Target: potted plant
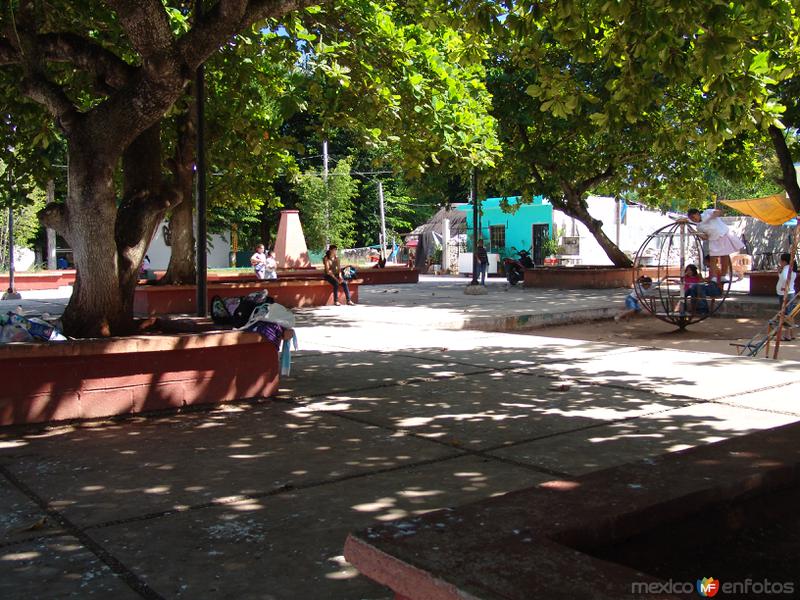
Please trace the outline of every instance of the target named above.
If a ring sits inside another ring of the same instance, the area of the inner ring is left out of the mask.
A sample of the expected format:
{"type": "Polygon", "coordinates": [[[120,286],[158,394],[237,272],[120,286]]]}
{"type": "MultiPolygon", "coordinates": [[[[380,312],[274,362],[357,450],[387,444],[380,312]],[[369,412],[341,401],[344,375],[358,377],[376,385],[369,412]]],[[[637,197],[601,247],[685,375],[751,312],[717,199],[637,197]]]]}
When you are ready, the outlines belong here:
{"type": "Polygon", "coordinates": [[[554,237],[549,237],[544,239],[542,243],[542,252],[546,259],[546,264],[555,264],[555,256],[562,250],[556,238],[554,237]]]}

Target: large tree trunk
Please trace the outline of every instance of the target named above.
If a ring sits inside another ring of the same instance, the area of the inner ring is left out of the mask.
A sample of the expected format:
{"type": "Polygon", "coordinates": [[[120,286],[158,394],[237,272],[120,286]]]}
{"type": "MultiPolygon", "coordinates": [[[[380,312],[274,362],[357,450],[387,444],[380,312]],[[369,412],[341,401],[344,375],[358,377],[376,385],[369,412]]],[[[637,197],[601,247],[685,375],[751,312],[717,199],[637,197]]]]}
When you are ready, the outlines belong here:
{"type": "Polygon", "coordinates": [[[790,150],[786,142],[784,131],[773,125],[769,127],[769,133],[777,154],[782,173],[781,183],[786,191],[791,201],[796,212],[800,213],[800,187],[790,150]]]}
{"type": "Polygon", "coordinates": [[[163,283],[180,285],[185,284],[192,284],[196,283],[195,254],[195,238],[193,228],[193,203],[191,199],[191,184],[189,190],[189,196],[173,209],[170,222],[171,257],[167,271],[161,282],[163,283]]]}
{"type": "Polygon", "coordinates": [[[585,225],[609,258],[616,267],[629,267],[633,266],[632,260],[613,242],[608,238],[602,229],[602,222],[593,218],[589,212],[585,200],[579,195],[567,192],[562,202],[557,200],[553,203],[567,215],[575,218],[585,225]]]}
{"type": "MultiPolygon", "coordinates": [[[[124,59],[89,36],[53,31],[49,21],[41,19],[40,3],[29,0],[18,3],[14,27],[0,28],[0,67],[15,65],[20,69],[9,76],[19,80],[19,92],[46,108],[66,137],[69,149],[69,188],[66,204],[53,204],[40,211],[40,221],[62,234],[71,246],[78,271],[75,288],[63,318],[66,334],[79,337],[105,336],[128,331],[132,322],[132,302],[139,266],[153,232],[165,211],[180,200],[180,193],[156,185],[160,178],[161,156],[153,126],[159,122],[182,93],[192,74],[210,55],[236,33],[261,20],[280,17],[314,4],[314,0],[244,1],[219,1],[202,17],[197,17],[190,31],[176,38],[162,2],[147,0],[108,2],[124,35],[119,45],[128,56],[124,59]],[[72,89],[69,95],[59,79],[48,78],[47,61],[67,64],[67,68],[78,69],[99,92],[97,96],[85,96],[85,90],[72,89]],[[132,145],[137,147],[125,152],[126,192],[117,208],[113,175],[123,151],[132,145]],[[94,105],[89,111],[71,101],[76,94],[94,105]]],[[[89,17],[92,13],[88,10],[75,13],[89,17]]]]}
{"type": "Polygon", "coordinates": [[[162,220],[166,211],[177,199],[173,190],[164,185],[162,177],[162,158],[159,122],[146,130],[131,143],[123,154],[123,171],[124,177],[123,200],[120,206],[116,224],[116,236],[119,259],[119,283],[124,305],[125,314],[132,320],[135,288],[138,283],[142,261],[152,239],[156,228],[162,220]]]}
{"type": "Polygon", "coordinates": [[[161,282],[167,284],[192,284],[196,283],[195,254],[195,240],[193,224],[193,166],[195,162],[196,134],[196,104],[193,100],[194,95],[190,89],[188,95],[188,109],[179,119],[177,124],[178,134],[172,168],[175,185],[183,199],[172,211],[170,222],[170,237],[171,255],[167,271],[161,282]]]}
{"type": "Polygon", "coordinates": [[[62,317],[63,328],[67,335],[77,337],[103,337],[125,331],[131,322],[125,315],[125,308],[119,284],[118,257],[115,230],[117,211],[113,183],[114,157],[104,157],[89,144],[69,143],[69,189],[65,208],[61,213],[64,227],[58,227],[71,247],[77,272],[73,293],[62,317]]]}
{"type": "Polygon", "coordinates": [[[133,326],[133,298],[141,262],[156,226],[176,195],[161,185],[159,126],[155,125],[142,133],[124,153],[123,162],[125,195],[117,208],[113,174],[120,157],[87,134],[69,139],[69,189],[65,205],[48,205],[40,214],[42,221],[60,231],[72,249],[77,271],[74,289],[62,319],[65,334],[75,337],[102,337],[131,333],[133,326]]]}

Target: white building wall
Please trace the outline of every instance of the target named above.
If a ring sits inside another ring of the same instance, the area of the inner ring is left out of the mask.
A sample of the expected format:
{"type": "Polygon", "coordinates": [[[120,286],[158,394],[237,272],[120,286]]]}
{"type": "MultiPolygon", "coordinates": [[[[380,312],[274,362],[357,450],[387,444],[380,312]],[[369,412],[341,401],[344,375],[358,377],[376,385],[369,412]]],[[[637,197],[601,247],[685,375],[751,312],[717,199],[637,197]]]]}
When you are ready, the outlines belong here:
{"type": "MultiPolygon", "coordinates": [[[[658,211],[637,206],[628,206],[625,221],[619,227],[619,240],[617,240],[616,221],[617,204],[612,197],[589,196],[587,200],[589,213],[596,219],[602,221],[604,233],[626,253],[633,258],[648,235],[660,228],[673,222],[669,216],[658,211]]],[[[580,236],[580,265],[611,265],[612,262],[586,227],[577,220],[570,217],[555,208],[553,218],[555,231],[560,234],[563,226],[565,236],[580,236]]]]}
{"type": "MultiPolygon", "coordinates": [[[[164,237],[164,230],[167,221],[161,223],[157,229],[149,247],[147,253],[153,270],[165,270],[168,266],[171,253],[171,248],[165,244],[164,237]]],[[[230,266],[230,257],[231,247],[229,239],[219,234],[212,234],[207,257],[208,264],[208,268],[226,268],[230,266]]]]}

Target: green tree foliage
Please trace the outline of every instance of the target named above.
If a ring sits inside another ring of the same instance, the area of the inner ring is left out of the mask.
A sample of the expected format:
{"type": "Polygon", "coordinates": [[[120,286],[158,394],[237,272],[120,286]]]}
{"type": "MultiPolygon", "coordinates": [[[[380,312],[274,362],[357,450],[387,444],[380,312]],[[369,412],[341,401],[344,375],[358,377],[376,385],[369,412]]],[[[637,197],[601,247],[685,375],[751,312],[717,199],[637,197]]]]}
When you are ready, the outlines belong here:
{"type": "MultiPolygon", "coordinates": [[[[36,189],[28,195],[25,203],[15,204],[13,209],[14,217],[14,239],[15,247],[23,247],[30,248],[40,229],[37,213],[43,208],[46,202],[46,193],[40,189],[36,189]]],[[[8,209],[5,207],[0,210],[0,271],[7,271],[9,267],[8,220],[8,209]]]]}
{"type": "Polygon", "coordinates": [[[490,99],[485,87],[483,61],[488,47],[486,38],[463,30],[463,22],[453,21],[445,25],[426,20],[430,7],[412,11],[400,4],[343,0],[319,11],[300,14],[286,29],[298,40],[305,57],[303,67],[308,76],[308,100],[310,108],[318,115],[317,124],[322,137],[327,137],[338,127],[360,132],[366,144],[372,147],[393,147],[398,150],[396,167],[403,170],[423,172],[445,161],[455,162],[464,170],[473,165],[490,167],[499,152],[493,120],[488,114],[490,99]]]}
{"type": "Polygon", "coordinates": [[[206,14],[190,19],[189,1],[123,0],[69,2],[57,0],[48,3],[46,11],[37,0],[16,0],[3,4],[0,32],[0,90],[9,112],[18,120],[31,101],[43,107],[64,138],[69,150],[69,187],[65,203],[48,205],[40,214],[43,221],[62,235],[73,250],[78,270],[74,292],[62,318],[67,334],[81,336],[104,336],[131,330],[133,298],[140,265],[153,231],[166,212],[182,202],[185,187],[164,177],[161,131],[164,118],[183,95],[188,81],[199,66],[237,34],[269,20],[273,29],[286,14],[306,8],[312,1],[219,0],[206,14]]]}
{"type": "MultiPolygon", "coordinates": [[[[70,185],[65,203],[47,206],[40,217],[70,244],[79,268],[77,286],[64,315],[65,330],[72,335],[106,335],[128,331],[139,265],[155,226],[186,198],[186,151],[171,165],[164,160],[166,119],[177,107],[196,68],[222,49],[222,55],[253,60],[238,35],[255,36],[264,30],[285,36],[284,55],[293,57],[299,48],[313,67],[300,72],[346,88],[346,68],[358,76],[351,99],[377,143],[392,143],[392,134],[408,145],[408,164],[420,169],[441,160],[486,165],[497,151],[485,109],[488,99],[482,84],[479,58],[483,40],[460,28],[453,12],[445,5],[448,21],[431,18],[442,3],[404,5],[353,0],[321,3],[325,9],[308,9],[311,0],[221,0],[211,3],[202,17],[192,14],[194,2],[179,0],[50,1],[45,11],[37,0],[14,0],[4,4],[0,32],[0,93],[27,141],[43,138],[26,111],[47,117],[68,145],[70,185]],[[320,22],[319,35],[304,23],[320,22]],[[308,47],[297,46],[305,35],[308,47]]],[[[223,99],[219,115],[231,104],[259,123],[245,132],[231,131],[244,144],[233,144],[235,152],[215,154],[223,178],[230,176],[230,185],[214,190],[221,202],[241,202],[245,212],[258,203],[255,189],[265,182],[250,177],[247,191],[232,169],[223,169],[230,155],[246,169],[255,163],[245,159],[262,154],[272,157],[272,148],[263,148],[263,124],[275,112],[268,102],[266,114],[257,114],[265,98],[273,99],[274,83],[255,78],[216,79],[212,73],[209,81],[223,99]],[[237,93],[254,81],[266,89],[247,106],[235,103],[237,93]]],[[[282,115],[286,103],[298,105],[324,96],[309,88],[308,96],[298,99],[292,91],[279,97],[282,115]]],[[[270,174],[269,158],[250,172],[270,174]]],[[[295,57],[275,61],[291,71],[295,57]]],[[[340,103],[331,115],[348,113],[347,103],[340,103]]],[[[283,161],[279,149],[274,162],[283,161]]]]}
{"type": "MultiPolygon", "coordinates": [[[[393,239],[400,239],[400,235],[413,229],[412,220],[416,220],[417,216],[416,198],[409,195],[406,186],[402,183],[402,179],[386,180],[381,177],[383,181],[383,187],[385,218],[387,237],[386,243],[389,248],[393,239]]],[[[378,188],[376,181],[371,181],[361,187],[361,193],[356,208],[356,221],[358,225],[355,244],[361,247],[377,244],[379,240],[381,228],[378,188]]]]}
{"type": "Polygon", "coordinates": [[[21,158],[12,152],[7,152],[7,158],[14,162],[0,161],[0,270],[7,271],[9,267],[8,208],[12,208],[14,219],[14,241],[15,247],[30,247],[32,241],[36,236],[40,229],[37,213],[46,204],[46,193],[37,187],[34,179],[22,170],[22,164],[15,162],[21,158]]]}
{"type": "MultiPolygon", "coordinates": [[[[710,194],[720,199],[734,199],[763,197],[781,192],[781,167],[769,137],[761,132],[754,132],[749,135],[741,135],[723,143],[715,161],[707,167],[705,177],[710,194]]],[[[788,139],[790,147],[797,147],[796,137],[792,136],[788,139]]]]}
{"type": "MultiPolygon", "coordinates": [[[[577,61],[599,63],[612,74],[605,86],[614,101],[605,105],[592,120],[599,129],[613,129],[624,123],[638,123],[647,117],[648,107],[661,102],[665,91],[681,93],[691,111],[673,122],[670,143],[679,147],[702,146],[714,152],[722,143],[752,129],[769,134],[781,166],[781,182],[799,210],[800,194],[783,125],[796,125],[796,76],[798,65],[798,13],[796,3],[789,0],[763,2],[759,0],[692,2],[669,0],[659,2],[570,0],[555,3],[514,2],[508,24],[517,31],[535,29],[547,20],[552,37],[573,54],[577,61]]],[[[559,98],[552,106],[570,115],[586,100],[554,76],[547,76],[547,93],[559,98]]]]}
{"type": "Polygon", "coordinates": [[[642,112],[636,121],[619,121],[613,126],[598,127],[596,121],[617,101],[609,88],[617,72],[601,62],[582,57],[562,45],[554,38],[549,21],[542,20],[535,30],[523,32],[517,26],[498,44],[489,76],[489,86],[493,96],[493,113],[499,124],[501,142],[508,149],[493,176],[512,188],[506,194],[520,194],[524,199],[543,194],[557,208],[582,222],[616,265],[625,266],[631,261],[603,232],[601,223],[588,212],[587,195],[603,187],[617,193],[636,187],[640,196],[650,195],[656,198],[680,188],[683,193],[696,193],[702,182],[696,147],[678,148],[670,142],[670,124],[692,108],[682,96],[670,97],[664,93],[649,105],[641,107],[642,112]]]}
{"type": "Polygon", "coordinates": [[[350,174],[351,167],[349,160],[341,160],[329,174],[327,181],[318,173],[306,173],[301,176],[297,186],[300,199],[298,206],[307,244],[311,250],[318,251],[325,249],[327,244],[334,244],[342,248],[351,247],[355,240],[355,208],[352,200],[358,194],[358,183],[350,174]]]}

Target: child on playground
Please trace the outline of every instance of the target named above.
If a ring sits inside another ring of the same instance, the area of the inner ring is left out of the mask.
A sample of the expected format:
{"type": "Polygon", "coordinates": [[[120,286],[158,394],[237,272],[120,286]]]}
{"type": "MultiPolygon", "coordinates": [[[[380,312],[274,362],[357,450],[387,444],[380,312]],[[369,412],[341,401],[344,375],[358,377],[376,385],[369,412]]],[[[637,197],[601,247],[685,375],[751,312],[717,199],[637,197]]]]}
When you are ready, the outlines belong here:
{"type": "MultiPolygon", "coordinates": [[[[683,279],[684,291],[684,302],[688,307],[691,313],[694,314],[697,308],[697,301],[698,297],[705,296],[704,281],[698,270],[697,265],[690,264],[685,267],[683,279]]],[[[684,314],[685,308],[681,310],[681,314],[684,314]]]]}
{"type": "Polygon", "coordinates": [[[255,253],[251,257],[250,261],[256,276],[260,280],[266,279],[266,269],[267,257],[265,253],[265,248],[263,244],[258,244],[255,249],[255,253]]]}
{"type": "Polygon", "coordinates": [[[732,266],[730,255],[736,253],[744,247],[742,240],[731,232],[729,228],[722,220],[723,212],[717,209],[708,209],[703,211],[693,208],[687,212],[688,219],[697,225],[697,230],[702,238],[708,240],[710,260],[710,279],[709,283],[716,282],[721,290],[723,276],[732,276],[732,266]]]}
{"type": "Polygon", "coordinates": [[[642,309],[639,302],[639,296],[644,297],[650,296],[655,292],[652,278],[645,276],[641,276],[637,280],[632,291],[625,297],[625,309],[613,318],[618,322],[641,312],[642,309]]]}
{"type": "MultiPolygon", "coordinates": [[[[778,297],[779,307],[783,307],[784,292],[788,293],[789,301],[786,307],[786,313],[789,314],[793,308],[792,300],[795,294],[795,285],[798,269],[796,262],[791,260],[791,253],[782,253],[780,257],[779,272],[778,280],[776,286],[776,293],[778,297]]],[[[783,334],[782,339],[787,341],[794,340],[793,323],[789,322],[785,322],[783,328],[783,334]]]]}
{"type": "Polygon", "coordinates": [[[278,278],[277,274],[277,270],[278,266],[274,250],[270,250],[266,257],[265,264],[265,279],[270,280],[274,280],[278,278]]]}

